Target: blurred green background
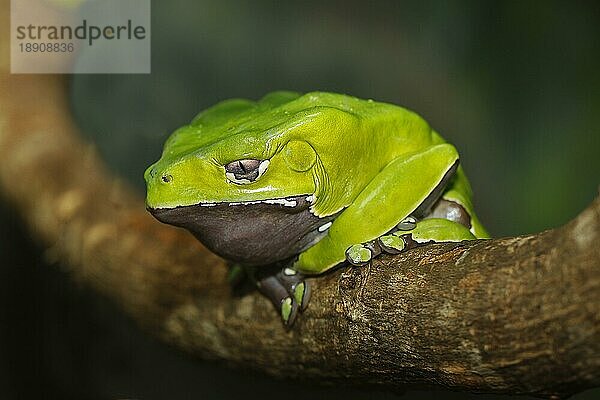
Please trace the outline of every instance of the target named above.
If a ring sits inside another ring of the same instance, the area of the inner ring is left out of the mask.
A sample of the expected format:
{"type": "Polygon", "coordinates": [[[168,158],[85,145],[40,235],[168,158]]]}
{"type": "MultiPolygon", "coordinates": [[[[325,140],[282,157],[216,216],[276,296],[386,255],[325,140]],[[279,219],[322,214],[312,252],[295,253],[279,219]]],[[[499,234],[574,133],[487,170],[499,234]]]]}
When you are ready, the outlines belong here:
{"type": "MultiPolygon", "coordinates": [[[[399,104],[418,112],[445,138],[456,145],[475,192],[475,202],[480,218],[494,236],[516,235],[544,230],[563,224],[584,208],[598,194],[600,171],[600,3],[545,1],[486,2],[478,1],[301,1],[152,1],[152,73],[148,75],[77,75],[72,82],[72,102],[77,121],[114,170],[132,182],[143,193],[143,169],[159,157],[163,141],[171,131],[188,122],[196,113],[218,101],[233,97],[258,98],[271,90],[332,91],[399,104]]],[[[358,392],[348,389],[319,389],[312,385],[274,381],[251,371],[231,371],[222,366],[191,359],[148,338],[108,302],[70,281],[58,268],[45,268],[41,252],[32,244],[14,215],[5,208],[0,218],[2,265],[0,275],[0,393],[8,393],[10,398],[110,399],[121,398],[159,399],[260,397],[313,398],[396,398],[395,394],[358,392]]],[[[468,398],[464,395],[445,392],[409,392],[404,398],[468,398]]],[[[578,400],[600,395],[596,391],[574,397],[578,400]]],[[[505,398],[475,395],[471,398],[505,398]]]]}

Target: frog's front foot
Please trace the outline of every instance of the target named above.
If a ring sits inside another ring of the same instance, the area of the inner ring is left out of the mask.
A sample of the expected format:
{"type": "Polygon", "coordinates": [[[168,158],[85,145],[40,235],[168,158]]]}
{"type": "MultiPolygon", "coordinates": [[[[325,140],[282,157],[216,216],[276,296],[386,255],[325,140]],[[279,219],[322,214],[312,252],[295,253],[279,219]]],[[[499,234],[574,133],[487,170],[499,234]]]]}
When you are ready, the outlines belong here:
{"type": "Polygon", "coordinates": [[[299,311],[303,311],[307,307],[310,297],[311,292],[309,284],[305,279],[304,275],[291,268],[287,267],[276,274],[257,280],[257,286],[260,292],[268,298],[274,305],[279,312],[283,322],[287,329],[291,328],[297,317],[299,311]]]}

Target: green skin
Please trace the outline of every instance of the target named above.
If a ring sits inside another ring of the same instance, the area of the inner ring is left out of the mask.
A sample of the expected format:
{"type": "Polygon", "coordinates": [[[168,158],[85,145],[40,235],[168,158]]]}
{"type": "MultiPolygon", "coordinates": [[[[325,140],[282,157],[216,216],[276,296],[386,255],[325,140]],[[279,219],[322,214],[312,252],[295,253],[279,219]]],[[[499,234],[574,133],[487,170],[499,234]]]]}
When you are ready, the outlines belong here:
{"type": "MultiPolygon", "coordinates": [[[[373,250],[373,244],[378,243],[391,252],[404,251],[409,243],[457,241],[489,237],[473,211],[471,188],[461,168],[455,170],[459,157],[455,147],[445,142],[419,115],[398,106],[331,93],[315,92],[302,95],[290,92],[273,92],[257,102],[239,99],[224,101],[200,113],[190,124],[176,130],[167,140],[161,159],[146,170],[147,195],[146,204],[150,210],[214,203],[253,202],[305,195],[311,199],[310,212],[319,218],[335,217],[322,238],[299,254],[286,273],[320,274],[347,260],[357,265],[367,262],[380,252],[373,250]],[[425,200],[435,196],[461,205],[470,218],[468,226],[442,218],[423,219],[399,231],[397,225],[407,219],[425,200]],[[224,166],[236,160],[269,160],[268,165],[255,180],[238,179],[227,172],[224,166]]],[[[305,285],[295,282],[291,298],[281,298],[280,311],[284,322],[289,323],[295,299],[301,303],[305,285]]]]}

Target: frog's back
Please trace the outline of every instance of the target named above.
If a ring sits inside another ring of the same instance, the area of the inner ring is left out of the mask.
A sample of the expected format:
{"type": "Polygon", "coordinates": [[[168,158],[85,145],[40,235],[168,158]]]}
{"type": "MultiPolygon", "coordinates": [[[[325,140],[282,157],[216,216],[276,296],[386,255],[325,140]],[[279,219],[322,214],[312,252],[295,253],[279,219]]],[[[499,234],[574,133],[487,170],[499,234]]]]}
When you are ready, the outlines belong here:
{"type": "MultiPolygon", "coordinates": [[[[404,154],[415,152],[432,145],[445,142],[442,138],[434,132],[426,121],[417,114],[407,109],[393,104],[361,99],[347,95],[324,92],[311,92],[301,96],[284,106],[292,108],[298,113],[320,112],[327,114],[331,109],[351,116],[354,121],[352,127],[334,138],[336,145],[342,148],[346,147],[348,152],[357,151],[364,155],[371,156],[369,162],[377,164],[377,159],[382,165],[404,154]]],[[[331,147],[332,137],[323,133],[332,131],[332,125],[329,118],[324,118],[322,129],[313,129],[312,142],[323,149],[331,147]]]]}
{"type": "MultiPolygon", "coordinates": [[[[352,134],[338,137],[337,141],[350,140],[355,145],[362,140],[381,156],[382,160],[390,160],[396,158],[402,153],[408,153],[434,144],[443,142],[443,139],[433,132],[427,122],[417,114],[405,108],[392,104],[362,99],[347,95],[327,92],[311,92],[300,96],[282,107],[289,107],[291,112],[301,113],[320,112],[327,113],[327,110],[336,110],[352,116],[357,122],[352,134]]],[[[322,135],[322,131],[315,130],[315,136],[322,135]]]]}
{"type": "Polygon", "coordinates": [[[396,125],[397,129],[387,131],[392,135],[399,136],[406,135],[407,131],[430,132],[428,124],[417,114],[407,109],[391,104],[361,99],[348,95],[326,92],[311,92],[304,94],[287,91],[276,91],[268,94],[257,101],[242,99],[232,99],[221,102],[197,115],[190,125],[199,128],[203,128],[205,139],[218,139],[222,137],[230,136],[242,131],[265,131],[308,114],[314,114],[328,110],[336,110],[352,115],[358,119],[365,125],[377,126],[382,125],[396,125]]]}
{"type": "Polygon", "coordinates": [[[343,142],[348,141],[348,146],[355,148],[356,143],[366,143],[382,162],[393,159],[402,153],[414,151],[427,146],[436,140],[428,124],[417,114],[404,108],[391,104],[361,99],[347,95],[325,92],[312,92],[304,94],[286,91],[271,92],[258,101],[243,99],[232,99],[223,101],[203,111],[194,118],[191,123],[174,132],[165,145],[165,151],[172,158],[180,157],[192,151],[210,146],[216,143],[231,140],[235,136],[253,134],[269,136],[280,136],[284,139],[286,135],[293,134],[294,129],[311,118],[323,117],[322,127],[319,123],[311,125],[311,129],[303,131],[302,135],[316,146],[325,149],[332,146],[332,139],[343,146],[343,142]],[[344,115],[344,123],[353,124],[349,133],[332,137],[330,119],[344,115]]]}

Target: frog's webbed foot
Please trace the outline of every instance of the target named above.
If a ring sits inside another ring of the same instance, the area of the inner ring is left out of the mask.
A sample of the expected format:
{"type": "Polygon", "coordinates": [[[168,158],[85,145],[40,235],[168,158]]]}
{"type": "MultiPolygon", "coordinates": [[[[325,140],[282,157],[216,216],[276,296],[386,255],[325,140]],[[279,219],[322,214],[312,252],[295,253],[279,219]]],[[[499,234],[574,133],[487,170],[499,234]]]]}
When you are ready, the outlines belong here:
{"type": "MultiPolygon", "coordinates": [[[[411,228],[409,223],[405,225],[406,230],[401,228],[405,221],[401,222],[397,227],[398,229],[391,233],[383,236],[378,239],[381,243],[398,243],[397,246],[392,245],[392,251],[385,251],[393,254],[430,243],[453,242],[457,242],[476,239],[475,235],[471,232],[469,228],[459,222],[444,218],[427,218],[414,223],[411,228]]],[[[387,246],[381,245],[385,248],[387,246]]]]}
{"type": "Polygon", "coordinates": [[[277,273],[258,279],[256,283],[259,291],[268,298],[279,312],[283,322],[287,329],[291,328],[297,317],[299,311],[303,311],[307,307],[310,297],[311,292],[309,284],[305,279],[304,275],[287,266],[277,273]]]}
{"type": "Polygon", "coordinates": [[[363,266],[367,264],[374,258],[381,253],[382,249],[381,248],[376,240],[368,242],[357,244],[349,247],[345,253],[346,259],[351,265],[356,266],[363,266]]]}
{"type": "Polygon", "coordinates": [[[416,226],[417,222],[416,218],[409,216],[403,220],[391,231],[375,240],[351,246],[346,250],[346,259],[351,265],[358,266],[364,266],[381,253],[398,254],[407,248],[409,241],[409,236],[403,233],[413,230],[416,226]]]}

